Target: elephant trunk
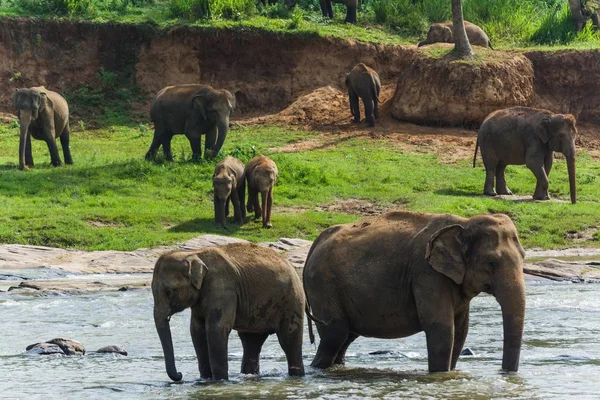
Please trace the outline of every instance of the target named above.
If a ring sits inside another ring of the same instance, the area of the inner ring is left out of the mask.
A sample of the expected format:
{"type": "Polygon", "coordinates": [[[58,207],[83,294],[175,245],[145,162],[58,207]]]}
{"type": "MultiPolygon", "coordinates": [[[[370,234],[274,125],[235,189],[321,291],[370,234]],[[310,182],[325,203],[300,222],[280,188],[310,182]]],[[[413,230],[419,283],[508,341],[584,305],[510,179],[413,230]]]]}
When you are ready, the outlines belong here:
{"type": "Polygon", "coordinates": [[[21,170],[25,169],[26,163],[25,157],[26,147],[28,136],[29,127],[32,121],[33,117],[31,110],[19,110],[20,132],[19,155],[19,166],[21,170]]]}
{"type": "Polygon", "coordinates": [[[162,315],[155,310],[154,316],[155,324],[162,346],[167,374],[172,381],[180,381],[182,378],[182,374],[176,370],[173,347],[169,318],[162,315]]]}
{"type": "Polygon", "coordinates": [[[214,201],[215,219],[215,225],[221,225],[225,228],[227,228],[226,221],[226,215],[225,211],[226,207],[226,199],[219,199],[215,193],[214,201]]]}
{"type": "Polygon", "coordinates": [[[566,157],[568,171],[570,190],[570,196],[572,204],[575,204],[577,199],[576,188],[576,167],[574,150],[572,155],[566,157]]]}
{"type": "Polygon", "coordinates": [[[430,44],[426,41],[422,41],[418,43],[418,47],[421,47],[425,45],[430,44]]]}
{"type": "Polygon", "coordinates": [[[229,116],[220,121],[217,125],[218,129],[218,138],[216,143],[212,151],[212,158],[216,157],[223,145],[225,141],[229,128],[229,116]]]}
{"type": "Polygon", "coordinates": [[[517,284],[512,283],[509,288],[503,288],[496,293],[495,296],[502,309],[504,339],[502,369],[509,371],[517,371],[519,366],[520,353],[523,333],[525,310],[525,289],[522,274],[517,280],[517,284]]]}

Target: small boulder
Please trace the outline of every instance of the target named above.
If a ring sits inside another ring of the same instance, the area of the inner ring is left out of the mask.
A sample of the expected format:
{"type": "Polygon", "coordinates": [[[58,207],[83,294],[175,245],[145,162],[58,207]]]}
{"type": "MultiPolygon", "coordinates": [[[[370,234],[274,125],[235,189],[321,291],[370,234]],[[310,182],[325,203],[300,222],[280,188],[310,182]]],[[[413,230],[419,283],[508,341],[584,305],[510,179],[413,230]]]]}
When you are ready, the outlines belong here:
{"type": "Polygon", "coordinates": [[[114,345],[110,345],[101,348],[97,350],[97,353],[117,353],[121,355],[126,356],[128,355],[128,353],[123,347],[114,345]]]}
{"type": "Polygon", "coordinates": [[[469,347],[465,348],[460,352],[460,356],[474,356],[474,352],[469,348],[467,348],[469,347]]]}
{"type": "Polygon", "coordinates": [[[79,342],[74,340],[63,338],[56,338],[46,342],[47,343],[58,345],[63,351],[67,355],[85,355],[86,351],[83,345],[79,342]]]}
{"type": "Polygon", "coordinates": [[[27,346],[25,354],[32,355],[55,355],[53,354],[61,355],[65,355],[64,351],[59,346],[55,344],[45,343],[38,343],[27,346]]]}

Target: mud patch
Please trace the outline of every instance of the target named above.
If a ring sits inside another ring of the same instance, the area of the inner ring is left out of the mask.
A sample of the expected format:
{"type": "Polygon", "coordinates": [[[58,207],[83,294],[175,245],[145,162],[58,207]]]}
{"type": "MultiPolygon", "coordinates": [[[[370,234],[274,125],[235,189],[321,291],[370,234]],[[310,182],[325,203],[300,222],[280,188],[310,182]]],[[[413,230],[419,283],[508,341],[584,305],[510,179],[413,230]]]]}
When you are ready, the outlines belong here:
{"type": "Polygon", "coordinates": [[[347,199],[345,200],[341,200],[331,204],[318,207],[318,209],[322,211],[335,212],[365,216],[375,216],[380,215],[390,210],[390,208],[372,203],[366,200],[354,199],[347,199]]]}
{"type": "Polygon", "coordinates": [[[0,122],[3,123],[8,124],[18,119],[17,116],[11,113],[0,112],[0,122]]]}
{"type": "Polygon", "coordinates": [[[95,219],[93,220],[86,220],[86,223],[91,226],[95,228],[115,228],[123,226],[123,225],[115,221],[111,220],[105,220],[95,219]]]}
{"type": "Polygon", "coordinates": [[[577,243],[582,242],[592,241],[596,240],[595,237],[596,234],[600,229],[599,227],[591,227],[581,231],[567,231],[565,237],[566,239],[577,243]]]}

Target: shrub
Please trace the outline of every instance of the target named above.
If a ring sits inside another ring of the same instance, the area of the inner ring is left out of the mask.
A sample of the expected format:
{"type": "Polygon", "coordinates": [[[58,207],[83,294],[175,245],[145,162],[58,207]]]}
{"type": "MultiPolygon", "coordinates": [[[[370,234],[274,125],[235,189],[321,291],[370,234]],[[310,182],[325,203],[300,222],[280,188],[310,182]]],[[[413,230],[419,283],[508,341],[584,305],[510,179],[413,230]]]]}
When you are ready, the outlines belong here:
{"type": "MultiPolygon", "coordinates": [[[[568,5],[566,4],[557,4],[555,8],[543,18],[539,27],[531,36],[531,41],[538,44],[564,44],[573,41],[576,37],[572,20],[572,16],[568,5]]],[[[591,32],[588,25],[580,34],[584,35],[584,36],[591,32]]]]}
{"type": "Polygon", "coordinates": [[[173,17],[188,19],[208,18],[211,14],[210,13],[211,9],[210,8],[209,0],[169,0],[168,7],[170,12],[173,17]]]}
{"type": "Polygon", "coordinates": [[[15,4],[24,10],[35,15],[51,14],[62,15],[85,15],[93,11],[94,5],[94,0],[15,0],[15,4]]]}
{"type": "Polygon", "coordinates": [[[373,0],[369,2],[369,6],[373,11],[375,21],[382,24],[386,24],[395,28],[401,33],[411,35],[420,35],[428,29],[429,22],[420,10],[419,6],[414,4],[412,0],[373,0]]]}
{"type": "Polygon", "coordinates": [[[217,18],[236,20],[239,20],[256,14],[256,6],[254,0],[210,0],[210,8],[212,15],[217,18]]]}

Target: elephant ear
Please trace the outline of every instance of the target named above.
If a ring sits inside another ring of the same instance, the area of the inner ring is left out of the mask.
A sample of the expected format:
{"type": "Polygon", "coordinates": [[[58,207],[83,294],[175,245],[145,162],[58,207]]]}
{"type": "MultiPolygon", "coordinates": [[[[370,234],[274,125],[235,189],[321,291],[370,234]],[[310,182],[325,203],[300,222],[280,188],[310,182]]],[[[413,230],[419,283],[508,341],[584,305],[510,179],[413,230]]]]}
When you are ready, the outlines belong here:
{"type": "Polygon", "coordinates": [[[206,94],[197,94],[192,98],[192,102],[191,106],[198,112],[199,112],[203,119],[206,120],[207,118],[207,107],[208,99],[206,94]]]}
{"type": "Polygon", "coordinates": [[[453,33],[451,28],[447,26],[444,26],[443,29],[443,38],[444,42],[448,43],[452,43],[453,37],[453,33]]]}
{"type": "Polygon", "coordinates": [[[208,272],[208,268],[204,262],[198,257],[194,255],[187,258],[186,260],[189,265],[189,279],[192,286],[199,290],[201,288],[203,281],[205,277],[208,272]]]}
{"type": "Polygon", "coordinates": [[[540,139],[543,143],[548,143],[550,139],[551,126],[552,122],[552,121],[550,117],[545,117],[540,121],[540,125],[536,131],[536,134],[540,139]]]}
{"type": "Polygon", "coordinates": [[[434,270],[445,275],[458,284],[462,284],[466,271],[466,265],[464,259],[464,251],[467,249],[464,243],[463,234],[464,229],[461,225],[455,224],[443,228],[434,233],[430,238],[426,250],[425,257],[434,270]]]}

